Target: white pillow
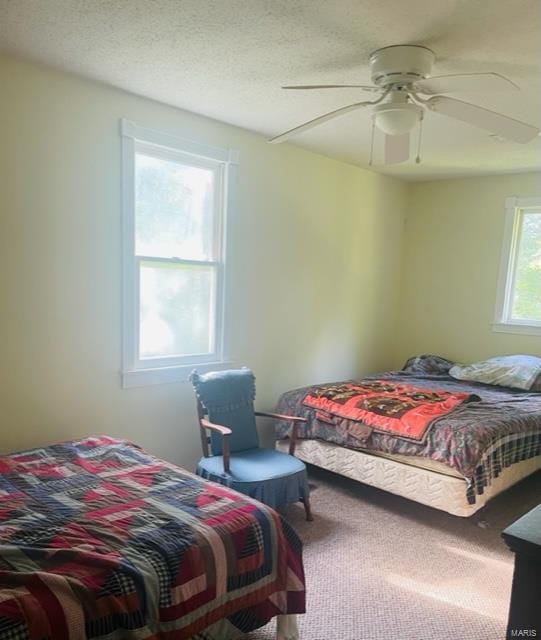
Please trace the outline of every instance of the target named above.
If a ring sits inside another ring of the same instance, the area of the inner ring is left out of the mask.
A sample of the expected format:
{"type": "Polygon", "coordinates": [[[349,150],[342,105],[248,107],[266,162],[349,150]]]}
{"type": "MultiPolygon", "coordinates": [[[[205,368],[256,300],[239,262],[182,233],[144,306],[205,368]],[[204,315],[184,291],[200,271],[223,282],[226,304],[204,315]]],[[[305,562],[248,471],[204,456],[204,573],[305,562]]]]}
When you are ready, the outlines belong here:
{"type": "Polygon", "coordinates": [[[449,374],[453,377],[460,380],[477,382],[526,390],[530,389],[541,372],[541,358],[528,355],[513,355],[494,357],[480,362],[467,365],[457,364],[450,369],[449,374]]]}

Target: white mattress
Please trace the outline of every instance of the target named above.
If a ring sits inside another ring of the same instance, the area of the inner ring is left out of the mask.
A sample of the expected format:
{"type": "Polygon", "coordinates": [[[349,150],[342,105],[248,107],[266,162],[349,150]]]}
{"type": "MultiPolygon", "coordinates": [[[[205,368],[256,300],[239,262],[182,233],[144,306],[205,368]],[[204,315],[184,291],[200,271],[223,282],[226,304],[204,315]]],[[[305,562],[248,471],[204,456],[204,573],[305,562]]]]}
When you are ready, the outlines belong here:
{"type": "MultiPolygon", "coordinates": [[[[449,475],[449,468],[436,463],[427,468],[426,460],[410,458],[406,463],[403,456],[378,455],[346,448],[325,441],[303,439],[297,443],[295,455],[306,462],[364,483],[461,517],[469,517],[480,509],[492,498],[537,470],[541,468],[541,455],[516,463],[502,470],[498,478],[493,480],[482,495],[477,495],[475,504],[469,504],[466,497],[466,479],[456,474],[449,475]],[[415,464],[420,460],[422,466],[415,464]]],[[[281,440],[276,443],[276,449],[288,452],[289,440],[281,440]]]]}

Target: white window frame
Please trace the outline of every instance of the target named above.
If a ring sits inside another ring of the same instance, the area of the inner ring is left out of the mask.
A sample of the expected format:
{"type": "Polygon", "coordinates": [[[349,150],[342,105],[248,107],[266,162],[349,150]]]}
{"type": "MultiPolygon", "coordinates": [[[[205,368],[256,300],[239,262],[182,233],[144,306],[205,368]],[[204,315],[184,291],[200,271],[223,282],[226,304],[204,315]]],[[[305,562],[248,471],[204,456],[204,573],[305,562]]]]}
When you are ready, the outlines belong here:
{"type": "Polygon", "coordinates": [[[124,388],[154,384],[186,381],[191,370],[196,366],[199,372],[231,365],[226,355],[225,313],[226,259],[226,234],[228,213],[232,210],[239,154],[238,150],[213,147],[141,126],[129,120],[120,119],[120,127],[122,154],[122,270],[123,274],[122,315],[122,384],[124,388]],[[137,256],[135,252],[135,158],[137,151],[146,152],[155,157],[184,161],[192,165],[213,170],[218,179],[213,243],[217,258],[209,261],[188,260],[179,258],[162,258],[137,256]],[[206,265],[215,267],[216,273],[215,310],[214,317],[213,338],[214,348],[211,354],[154,358],[139,358],[139,275],[141,262],[159,262],[206,265]]]}
{"type": "Polygon", "coordinates": [[[520,198],[513,195],[505,199],[506,212],[497,291],[495,320],[492,324],[492,331],[516,334],[541,335],[541,321],[529,320],[519,320],[512,318],[513,290],[514,292],[518,252],[518,245],[521,231],[522,215],[530,210],[537,210],[541,208],[541,197],[534,197],[520,198]]]}

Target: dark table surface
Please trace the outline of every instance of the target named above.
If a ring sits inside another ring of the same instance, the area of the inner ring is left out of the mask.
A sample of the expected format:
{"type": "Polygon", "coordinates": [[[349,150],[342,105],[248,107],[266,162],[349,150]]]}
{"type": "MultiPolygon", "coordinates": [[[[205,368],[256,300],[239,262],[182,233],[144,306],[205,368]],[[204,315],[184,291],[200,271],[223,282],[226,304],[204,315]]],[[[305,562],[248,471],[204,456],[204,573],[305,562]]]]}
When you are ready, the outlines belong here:
{"type": "Polygon", "coordinates": [[[507,527],[502,533],[503,538],[510,549],[516,553],[524,553],[541,558],[541,504],[540,504],[507,527]]]}

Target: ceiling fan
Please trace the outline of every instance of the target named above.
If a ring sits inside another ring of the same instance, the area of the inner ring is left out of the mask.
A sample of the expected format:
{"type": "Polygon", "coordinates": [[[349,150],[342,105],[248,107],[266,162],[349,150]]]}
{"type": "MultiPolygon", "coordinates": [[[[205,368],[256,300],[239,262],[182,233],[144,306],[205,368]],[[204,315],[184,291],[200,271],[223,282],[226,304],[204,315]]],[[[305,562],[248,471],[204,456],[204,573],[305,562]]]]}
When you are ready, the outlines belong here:
{"type": "Polygon", "coordinates": [[[434,52],[426,47],[417,45],[392,45],[374,51],[369,58],[372,80],[375,86],[365,85],[303,85],[281,87],[290,90],[303,90],[353,88],[380,94],[376,100],[353,103],[330,112],[291,129],[269,140],[270,143],[281,143],[295,135],[350,112],[370,106],[373,120],[372,141],[375,126],[385,134],[384,156],[386,165],[407,161],[410,156],[410,131],[423,120],[426,111],[433,111],[489,131],[495,136],[520,143],[527,143],[536,137],[540,130],[533,126],[484,108],[443,95],[452,92],[519,90],[519,86],[498,73],[477,73],[429,77],[436,57],[434,52]]]}

